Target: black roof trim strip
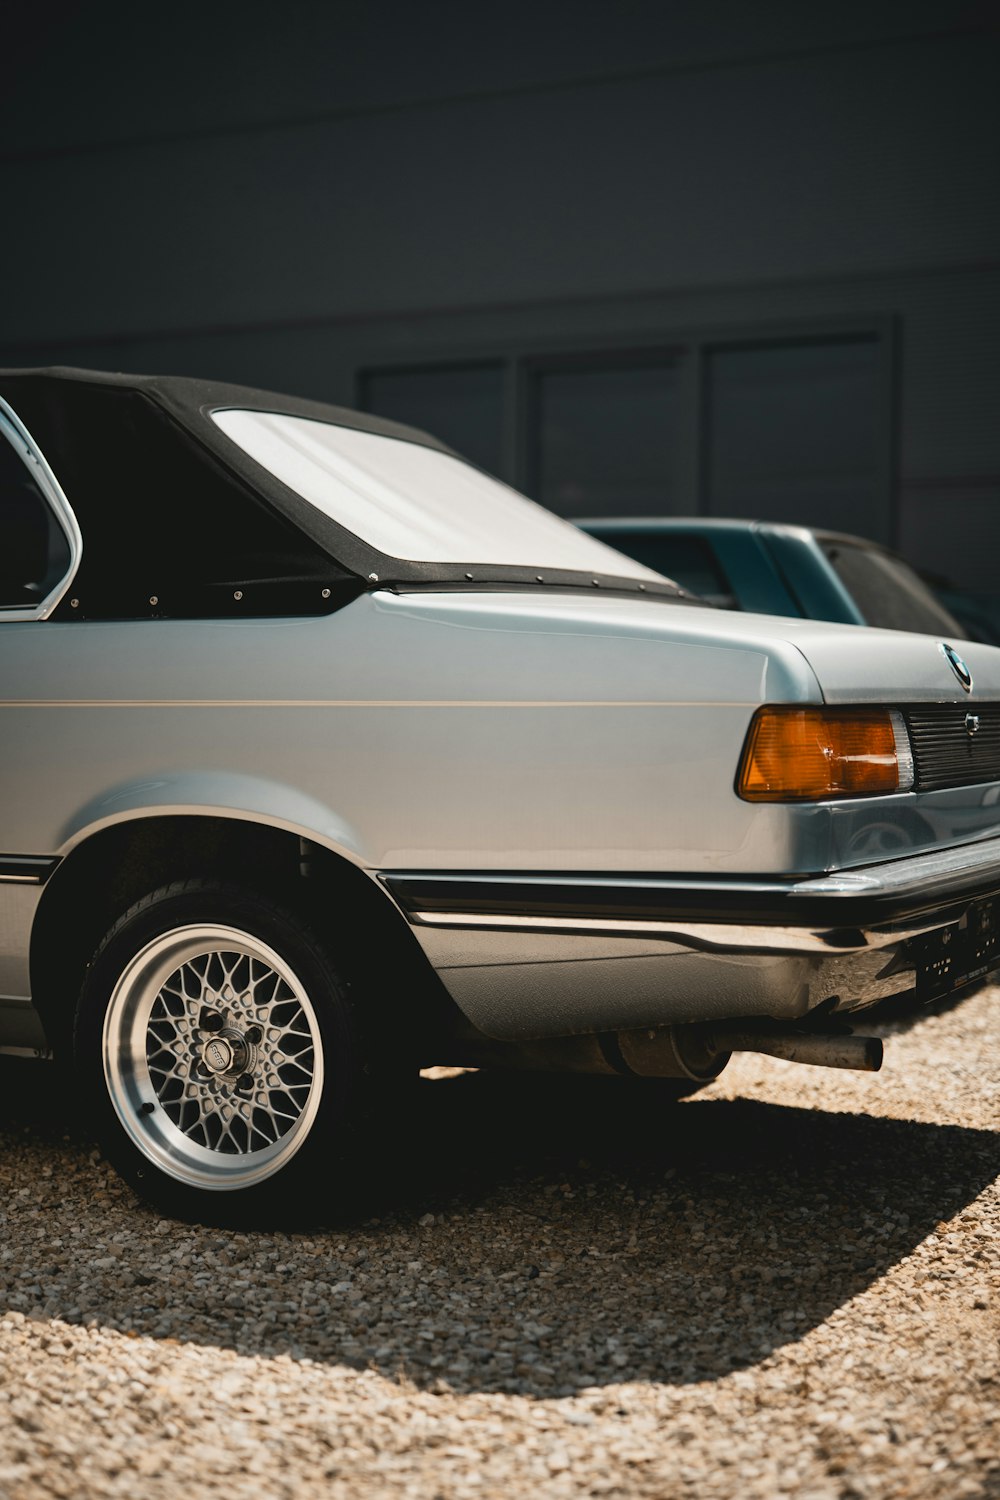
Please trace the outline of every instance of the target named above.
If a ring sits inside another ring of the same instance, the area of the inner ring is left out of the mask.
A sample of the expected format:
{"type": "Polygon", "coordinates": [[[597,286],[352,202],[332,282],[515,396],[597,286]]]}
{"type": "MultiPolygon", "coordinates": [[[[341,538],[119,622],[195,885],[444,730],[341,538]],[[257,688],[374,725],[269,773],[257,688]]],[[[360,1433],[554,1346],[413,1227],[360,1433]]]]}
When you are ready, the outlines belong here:
{"type": "Polygon", "coordinates": [[[708,607],[702,599],[665,581],[628,579],[612,575],[595,575],[574,570],[538,569],[514,565],[412,564],[412,569],[422,569],[418,576],[388,576],[370,584],[371,588],[390,587],[405,591],[424,589],[435,591],[500,591],[515,589],[536,592],[540,589],[634,596],[639,593],[647,596],[708,607]]]}

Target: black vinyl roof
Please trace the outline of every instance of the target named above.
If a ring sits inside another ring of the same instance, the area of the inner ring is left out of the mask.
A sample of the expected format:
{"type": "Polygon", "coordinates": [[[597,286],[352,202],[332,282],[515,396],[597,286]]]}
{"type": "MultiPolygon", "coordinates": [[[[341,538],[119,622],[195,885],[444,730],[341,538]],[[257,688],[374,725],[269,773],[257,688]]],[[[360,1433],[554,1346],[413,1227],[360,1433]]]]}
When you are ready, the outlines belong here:
{"type": "Polygon", "coordinates": [[[184,424],[201,429],[207,441],[218,431],[208,417],[212,411],[233,407],[295,415],[411,441],[446,452],[452,451],[429,434],[391,420],[315,400],[228,383],[176,376],[142,375],[56,366],[0,369],[0,392],[6,397],[7,387],[26,391],[34,387],[54,393],[57,388],[65,391],[65,400],[73,401],[73,392],[95,387],[139,393],[169,410],[184,424]]]}
{"type": "MultiPolygon", "coordinates": [[[[80,523],[85,553],[72,589],[75,617],[327,612],[367,588],[390,585],[515,586],[535,581],[533,571],[518,567],[413,562],[385,555],[318,510],[245,453],[211,418],[212,411],[234,408],[292,415],[386,436],[451,454],[452,450],[426,433],[371,415],[315,401],[223,383],[167,376],[139,376],[56,367],[0,370],[0,396],[9,403],[49,463],[80,523]]],[[[592,588],[594,576],[546,569],[547,586],[592,588]]],[[[637,592],[637,580],[606,576],[598,584],[612,591],[637,592]]],[[[643,594],[677,597],[678,589],[650,581],[641,586],[643,594]]],[[[66,614],[70,603],[64,599],[56,614],[66,614]]]]}

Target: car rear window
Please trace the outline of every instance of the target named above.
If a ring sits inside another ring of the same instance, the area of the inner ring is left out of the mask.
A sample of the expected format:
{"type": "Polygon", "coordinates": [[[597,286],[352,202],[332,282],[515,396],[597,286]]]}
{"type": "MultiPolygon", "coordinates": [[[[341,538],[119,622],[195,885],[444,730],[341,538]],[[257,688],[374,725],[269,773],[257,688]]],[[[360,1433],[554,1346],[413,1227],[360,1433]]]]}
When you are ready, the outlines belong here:
{"type": "Polygon", "coordinates": [[[945,634],[965,640],[966,633],[912,569],[899,558],[875,548],[868,548],[838,541],[821,541],[823,551],[840,579],[859,607],[867,623],[877,627],[933,634],[945,634]]]}
{"type": "Polygon", "coordinates": [[[495,564],[586,571],[626,578],[661,581],[657,573],[610,548],[457,457],[414,442],[291,415],[232,408],[213,412],[214,421],[245,453],[323,513],[385,555],[415,562],[495,564]]]}

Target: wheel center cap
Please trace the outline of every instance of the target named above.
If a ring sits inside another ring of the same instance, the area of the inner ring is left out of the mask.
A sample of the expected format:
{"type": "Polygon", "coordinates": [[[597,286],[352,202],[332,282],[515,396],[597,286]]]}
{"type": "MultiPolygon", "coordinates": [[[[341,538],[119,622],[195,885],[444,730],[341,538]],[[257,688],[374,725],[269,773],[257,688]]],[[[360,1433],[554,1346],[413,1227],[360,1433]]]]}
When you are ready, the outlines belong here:
{"type": "Polygon", "coordinates": [[[220,1037],[213,1037],[205,1046],[203,1052],[203,1060],[212,1071],[219,1073],[224,1073],[232,1067],[233,1057],[233,1049],[228,1041],[220,1037]]]}
{"type": "Polygon", "coordinates": [[[246,1072],[251,1060],[252,1047],[236,1029],[228,1029],[223,1032],[214,1034],[203,1044],[201,1055],[202,1062],[212,1073],[218,1075],[246,1072]]]}

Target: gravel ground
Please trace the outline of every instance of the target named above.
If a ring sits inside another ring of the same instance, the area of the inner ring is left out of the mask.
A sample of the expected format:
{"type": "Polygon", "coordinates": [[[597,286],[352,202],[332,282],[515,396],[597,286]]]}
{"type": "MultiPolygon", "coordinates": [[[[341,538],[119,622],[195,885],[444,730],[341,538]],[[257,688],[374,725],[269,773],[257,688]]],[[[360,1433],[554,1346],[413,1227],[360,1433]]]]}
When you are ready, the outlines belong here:
{"type": "Polygon", "coordinates": [[[706,1093],[664,1112],[641,1086],[472,1074],[423,1082],[400,1187],[362,1224],[264,1236],[163,1223],[135,1201],[68,1122],[51,1069],[7,1060],[0,1068],[0,1496],[243,1497],[485,1497],[500,1496],[799,1497],[803,1500],[1000,1496],[1000,988],[932,1013],[886,1025],[887,1065],[877,1078],[741,1057],[706,1093]]]}

